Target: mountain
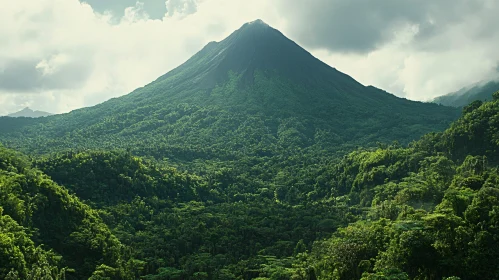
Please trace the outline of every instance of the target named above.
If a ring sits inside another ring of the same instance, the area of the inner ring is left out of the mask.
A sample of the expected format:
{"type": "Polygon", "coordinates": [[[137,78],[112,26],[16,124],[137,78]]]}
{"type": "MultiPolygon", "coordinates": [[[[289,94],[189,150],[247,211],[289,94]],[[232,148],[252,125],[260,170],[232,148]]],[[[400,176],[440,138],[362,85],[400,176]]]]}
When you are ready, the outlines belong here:
{"type": "Polygon", "coordinates": [[[393,142],[407,143],[428,132],[442,130],[460,114],[457,109],[403,99],[371,86],[364,86],[349,76],[322,62],[278,31],[258,20],[244,25],[221,42],[211,42],[183,64],[147,85],[119,98],[114,98],[99,105],[41,119],[14,119],[0,118],[0,141],[6,145],[31,154],[67,150],[95,148],[100,149],[129,148],[134,154],[152,156],[158,159],[169,158],[172,162],[183,163],[204,160],[242,162],[241,158],[274,159],[275,163],[307,154],[315,154],[314,161],[324,156],[336,156],[361,145],[374,145],[378,142],[393,142]]]}
{"type": "Polygon", "coordinates": [[[458,91],[454,92],[441,96],[435,98],[431,102],[447,106],[458,107],[463,107],[467,105],[476,100],[485,101],[493,99],[491,94],[499,90],[499,81],[490,81],[488,82],[483,82],[479,83],[463,88],[458,91]]]}
{"type": "Polygon", "coordinates": [[[7,115],[7,117],[28,117],[33,118],[44,117],[49,116],[54,114],[42,111],[35,111],[31,109],[28,107],[25,108],[17,112],[7,115]]]}

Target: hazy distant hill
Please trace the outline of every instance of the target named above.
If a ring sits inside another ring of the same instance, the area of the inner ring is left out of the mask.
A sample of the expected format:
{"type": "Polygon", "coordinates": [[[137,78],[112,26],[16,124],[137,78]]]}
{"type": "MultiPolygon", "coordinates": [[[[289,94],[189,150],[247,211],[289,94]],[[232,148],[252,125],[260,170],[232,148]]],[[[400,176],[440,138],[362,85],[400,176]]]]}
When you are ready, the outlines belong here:
{"type": "Polygon", "coordinates": [[[476,84],[460,89],[459,91],[440,96],[432,100],[433,103],[441,104],[446,106],[461,107],[465,106],[474,101],[477,100],[485,101],[492,100],[492,94],[499,90],[499,81],[491,81],[486,83],[480,83],[476,84]]]}
{"type": "Polygon", "coordinates": [[[28,107],[25,108],[17,112],[6,115],[9,117],[28,117],[33,118],[44,117],[49,116],[54,114],[42,111],[35,111],[31,109],[28,107]]]}

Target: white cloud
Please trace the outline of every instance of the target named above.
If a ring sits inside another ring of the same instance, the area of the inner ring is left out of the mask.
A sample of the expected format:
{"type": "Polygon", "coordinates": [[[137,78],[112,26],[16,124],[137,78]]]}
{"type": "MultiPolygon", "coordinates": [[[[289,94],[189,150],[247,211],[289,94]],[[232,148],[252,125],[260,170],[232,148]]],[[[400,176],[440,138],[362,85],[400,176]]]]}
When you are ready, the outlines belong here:
{"type": "Polygon", "coordinates": [[[122,21],[128,22],[131,23],[137,22],[143,20],[147,20],[149,19],[149,15],[147,13],[144,9],[144,4],[145,3],[137,1],[134,7],[129,7],[125,8],[124,15],[122,19],[122,21]]]}
{"type": "Polygon", "coordinates": [[[195,13],[197,11],[197,7],[199,0],[166,0],[166,3],[167,15],[171,17],[175,15],[176,14],[181,16],[179,17],[181,17],[195,13]]]}
{"type": "Polygon", "coordinates": [[[48,76],[60,71],[63,66],[69,63],[70,59],[70,57],[66,54],[61,54],[57,55],[54,55],[47,59],[44,59],[38,63],[35,67],[37,69],[41,70],[43,76],[48,76]]]}

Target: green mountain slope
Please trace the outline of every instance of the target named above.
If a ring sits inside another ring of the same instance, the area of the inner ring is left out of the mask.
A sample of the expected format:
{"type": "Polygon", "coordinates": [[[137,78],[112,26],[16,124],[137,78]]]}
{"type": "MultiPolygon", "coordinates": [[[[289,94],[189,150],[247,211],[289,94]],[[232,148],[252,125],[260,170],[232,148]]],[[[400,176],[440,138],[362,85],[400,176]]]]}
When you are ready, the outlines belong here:
{"type": "Polygon", "coordinates": [[[132,155],[128,152],[102,152],[62,153],[38,159],[34,163],[55,180],[98,209],[98,213],[122,243],[134,249],[130,256],[143,265],[140,272],[144,279],[275,279],[437,279],[455,276],[465,279],[496,279],[499,275],[497,263],[498,229],[497,204],[499,200],[498,148],[499,96],[496,92],[494,101],[481,104],[476,103],[464,108],[462,116],[443,132],[429,134],[405,147],[395,144],[389,146],[356,150],[343,157],[339,162],[325,165],[312,173],[303,165],[295,175],[279,169],[272,183],[257,179],[259,171],[248,165],[237,166],[240,170],[214,169],[201,176],[190,175],[132,155]],[[299,185],[291,177],[299,177],[299,185]]]}
{"type": "Polygon", "coordinates": [[[429,134],[406,148],[390,147],[382,149],[358,151],[345,156],[341,163],[334,165],[326,172],[334,186],[326,197],[335,198],[341,197],[353,204],[368,206],[368,211],[359,217],[359,221],[337,231],[330,239],[316,242],[307,263],[317,268],[316,275],[323,278],[344,279],[493,279],[499,278],[498,253],[496,249],[499,244],[499,229],[497,209],[499,201],[499,161],[498,154],[499,144],[497,130],[499,126],[499,91],[493,95],[494,101],[466,108],[462,117],[443,133],[429,134]]]}
{"type": "Polygon", "coordinates": [[[447,106],[458,107],[463,107],[471,103],[476,100],[485,101],[492,99],[492,93],[499,90],[499,82],[495,81],[491,81],[486,83],[481,83],[468,87],[463,88],[456,92],[451,93],[435,98],[431,102],[447,106]]]}
{"type": "Polygon", "coordinates": [[[113,99],[93,107],[76,110],[71,113],[33,120],[0,118],[0,139],[5,145],[30,153],[43,153],[63,150],[89,148],[131,148],[134,153],[159,158],[167,157],[174,161],[190,161],[197,159],[237,160],[244,156],[267,157],[288,156],[306,153],[342,153],[358,145],[372,145],[378,141],[407,143],[427,132],[441,130],[457,117],[458,111],[451,108],[401,99],[373,87],[365,87],[350,77],[323,63],[276,30],[260,21],[246,24],[223,41],[210,43],[185,63],[149,84],[125,96],[113,99]]]}

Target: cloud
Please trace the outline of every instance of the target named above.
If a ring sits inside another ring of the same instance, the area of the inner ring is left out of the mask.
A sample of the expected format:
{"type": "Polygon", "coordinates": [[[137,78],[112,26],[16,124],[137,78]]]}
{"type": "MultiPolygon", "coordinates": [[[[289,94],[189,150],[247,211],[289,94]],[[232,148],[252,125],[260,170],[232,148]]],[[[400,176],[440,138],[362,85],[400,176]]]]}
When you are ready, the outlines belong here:
{"type": "Polygon", "coordinates": [[[81,86],[87,81],[92,70],[93,65],[85,61],[75,59],[64,54],[60,54],[37,60],[12,60],[3,62],[3,67],[0,67],[0,90],[16,93],[30,93],[53,89],[68,89],[81,86]]]}
{"type": "Polygon", "coordinates": [[[288,19],[285,26],[287,33],[327,63],[351,75],[362,83],[375,85],[395,94],[417,100],[427,100],[482,80],[497,78],[496,63],[499,59],[499,30],[491,27],[499,25],[499,2],[488,0],[443,0],[439,1],[415,0],[382,0],[378,1],[360,0],[313,0],[305,2],[297,2],[292,5],[283,0],[277,0],[277,5],[288,19]]]}
{"type": "Polygon", "coordinates": [[[359,53],[364,53],[379,49],[396,38],[397,33],[413,26],[419,27],[419,31],[416,37],[420,40],[437,36],[446,27],[462,20],[465,16],[476,13],[485,7],[485,1],[479,0],[441,0],[437,1],[423,0],[381,0],[377,1],[365,0],[321,0],[299,1],[290,5],[288,1],[282,0],[275,1],[289,20],[289,29],[291,34],[310,48],[324,48],[334,52],[359,53]]]}
{"type": "Polygon", "coordinates": [[[142,2],[136,2],[135,6],[125,8],[124,14],[122,18],[122,21],[135,22],[142,20],[148,20],[150,17],[146,10],[144,8],[144,3],[142,2]]]}
{"type": "Polygon", "coordinates": [[[2,90],[19,92],[19,91],[24,92],[32,90],[37,87],[38,81],[41,75],[40,71],[36,70],[37,61],[32,61],[13,60],[2,63],[4,64],[0,71],[0,87],[2,90]]]}
{"type": "Polygon", "coordinates": [[[198,10],[197,9],[198,0],[166,0],[167,14],[169,16],[173,16],[176,14],[178,14],[182,16],[189,15],[194,13],[198,10]]]}
{"type": "Polygon", "coordinates": [[[88,3],[92,7],[95,12],[102,14],[110,14],[114,19],[113,23],[118,23],[121,18],[125,15],[126,9],[132,7],[136,7],[138,1],[142,5],[142,9],[146,12],[151,19],[162,19],[166,12],[166,7],[165,0],[102,0],[82,0],[83,3],[88,3]]]}

